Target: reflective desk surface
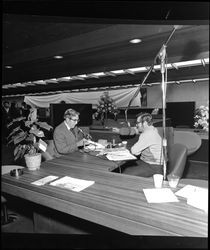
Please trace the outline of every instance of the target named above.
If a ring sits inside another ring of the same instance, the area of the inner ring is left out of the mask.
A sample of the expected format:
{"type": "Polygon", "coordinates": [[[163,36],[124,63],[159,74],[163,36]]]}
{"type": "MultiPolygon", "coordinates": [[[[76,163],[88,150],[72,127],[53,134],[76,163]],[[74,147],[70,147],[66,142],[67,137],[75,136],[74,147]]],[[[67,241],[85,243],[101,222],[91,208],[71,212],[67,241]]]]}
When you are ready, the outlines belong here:
{"type": "MultiPolygon", "coordinates": [[[[73,216],[131,235],[147,235],[170,236],[208,237],[208,214],[201,210],[187,204],[186,199],[178,197],[179,202],[157,203],[148,203],[144,194],[143,189],[148,188],[154,188],[153,182],[152,178],[144,178],[116,173],[110,171],[110,167],[116,166],[116,164],[107,160],[90,156],[86,153],[78,152],[42,163],[41,168],[35,171],[29,171],[24,168],[24,174],[18,177],[13,177],[8,174],[2,175],[2,191],[12,195],[52,209],[73,216]],[[49,175],[53,175],[61,177],[68,176],[81,179],[95,181],[93,185],[80,192],[76,192],[46,184],[42,186],[36,186],[30,183],[49,175]]],[[[176,189],[172,190],[174,192],[186,185],[180,183],[176,189]]],[[[166,181],[165,187],[169,187],[166,181]]]]}

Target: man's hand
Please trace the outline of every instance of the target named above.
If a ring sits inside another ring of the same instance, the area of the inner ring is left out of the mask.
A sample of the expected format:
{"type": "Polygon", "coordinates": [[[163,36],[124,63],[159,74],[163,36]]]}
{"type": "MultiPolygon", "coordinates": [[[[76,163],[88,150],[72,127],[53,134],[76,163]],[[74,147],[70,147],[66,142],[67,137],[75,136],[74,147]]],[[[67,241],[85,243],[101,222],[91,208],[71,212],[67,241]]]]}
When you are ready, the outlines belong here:
{"type": "Polygon", "coordinates": [[[77,147],[86,146],[84,145],[89,145],[89,144],[88,140],[87,140],[83,138],[83,139],[77,142],[77,147]]]}

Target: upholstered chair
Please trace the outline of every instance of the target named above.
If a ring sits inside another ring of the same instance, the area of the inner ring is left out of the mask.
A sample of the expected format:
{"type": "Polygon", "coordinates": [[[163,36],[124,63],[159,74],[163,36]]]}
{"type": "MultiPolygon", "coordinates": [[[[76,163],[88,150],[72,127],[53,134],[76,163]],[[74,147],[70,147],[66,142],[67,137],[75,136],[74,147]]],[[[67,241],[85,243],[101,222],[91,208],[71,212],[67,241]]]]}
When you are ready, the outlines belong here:
{"type": "Polygon", "coordinates": [[[187,131],[176,131],[175,129],[174,134],[174,143],[177,143],[185,145],[187,148],[187,155],[190,155],[194,153],[200,148],[201,144],[201,137],[197,134],[195,132],[187,131]]]}
{"type": "Polygon", "coordinates": [[[168,149],[168,159],[167,170],[167,174],[173,174],[178,176],[181,178],[183,174],[185,167],[187,159],[187,149],[185,145],[179,144],[175,143],[177,144],[170,145],[170,146],[168,149]]]}

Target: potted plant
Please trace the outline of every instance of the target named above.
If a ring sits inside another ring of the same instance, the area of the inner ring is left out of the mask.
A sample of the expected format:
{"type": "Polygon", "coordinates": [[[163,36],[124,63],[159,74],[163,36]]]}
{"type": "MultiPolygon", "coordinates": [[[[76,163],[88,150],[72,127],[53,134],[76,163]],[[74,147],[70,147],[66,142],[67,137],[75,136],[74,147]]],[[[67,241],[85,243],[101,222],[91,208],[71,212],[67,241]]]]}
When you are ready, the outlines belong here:
{"type": "Polygon", "coordinates": [[[42,129],[49,130],[53,128],[45,122],[39,122],[37,118],[35,109],[31,109],[28,118],[24,117],[20,117],[12,120],[7,126],[11,131],[8,137],[8,145],[13,142],[14,146],[14,159],[15,161],[19,158],[25,157],[26,165],[30,170],[35,170],[40,168],[41,162],[41,151],[48,146],[42,139],[45,137],[44,133],[42,129]]]}

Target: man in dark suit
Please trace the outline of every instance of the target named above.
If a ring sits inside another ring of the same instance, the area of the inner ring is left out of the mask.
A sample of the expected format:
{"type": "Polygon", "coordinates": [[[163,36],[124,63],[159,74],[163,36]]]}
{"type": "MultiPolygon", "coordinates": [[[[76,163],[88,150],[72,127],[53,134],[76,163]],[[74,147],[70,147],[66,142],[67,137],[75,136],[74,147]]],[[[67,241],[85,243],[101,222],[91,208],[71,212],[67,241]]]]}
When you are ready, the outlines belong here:
{"type": "Polygon", "coordinates": [[[80,113],[72,109],[69,109],[65,111],[64,116],[64,121],[55,128],[53,135],[53,143],[49,144],[46,152],[50,154],[53,157],[58,157],[61,155],[70,153],[78,150],[79,147],[84,146],[87,142],[87,140],[83,138],[83,134],[80,131],[77,126],[77,124],[79,121],[79,117],[80,113]]]}

